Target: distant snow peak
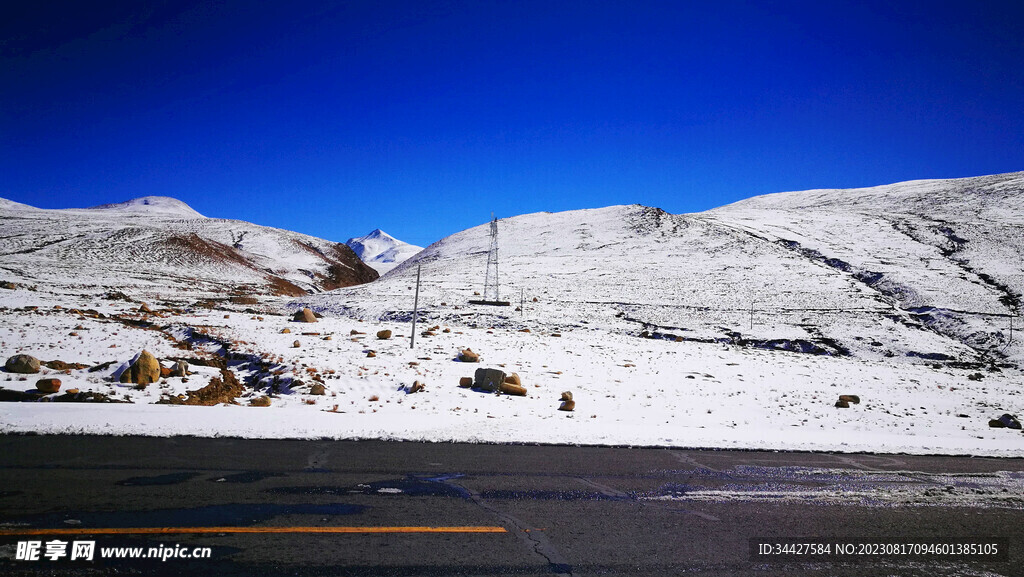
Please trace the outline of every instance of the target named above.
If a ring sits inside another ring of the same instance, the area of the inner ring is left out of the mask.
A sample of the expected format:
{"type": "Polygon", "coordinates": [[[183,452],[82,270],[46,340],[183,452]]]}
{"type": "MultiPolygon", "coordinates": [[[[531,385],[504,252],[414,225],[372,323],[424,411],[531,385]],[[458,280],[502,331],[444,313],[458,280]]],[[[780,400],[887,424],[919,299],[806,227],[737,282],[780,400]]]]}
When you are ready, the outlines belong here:
{"type": "Polygon", "coordinates": [[[395,238],[378,228],[364,236],[349,239],[346,243],[362,261],[376,270],[382,275],[388,272],[409,258],[421,251],[422,247],[409,244],[395,238]]]}
{"type": "Polygon", "coordinates": [[[206,218],[187,204],[175,198],[162,196],[146,196],[118,203],[106,204],[90,207],[91,210],[101,210],[135,212],[143,212],[177,216],[187,218],[206,218]]]}

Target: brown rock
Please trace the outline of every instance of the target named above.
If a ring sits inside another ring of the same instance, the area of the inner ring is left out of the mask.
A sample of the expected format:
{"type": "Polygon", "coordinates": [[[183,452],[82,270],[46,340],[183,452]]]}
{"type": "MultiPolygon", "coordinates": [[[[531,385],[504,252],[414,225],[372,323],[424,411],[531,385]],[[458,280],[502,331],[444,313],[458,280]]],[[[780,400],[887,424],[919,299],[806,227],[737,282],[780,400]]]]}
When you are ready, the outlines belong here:
{"type": "Polygon", "coordinates": [[[850,406],[848,401],[840,399],[835,403],[835,407],[838,408],[849,408],[850,406]]]}
{"type": "Polygon", "coordinates": [[[123,372],[120,377],[120,383],[133,383],[144,386],[159,380],[161,375],[159,362],[152,354],[144,349],[136,361],[123,372]]]}
{"type": "Polygon", "coordinates": [[[425,386],[422,382],[418,381],[414,381],[413,385],[408,388],[408,393],[412,394],[420,391],[424,390],[425,386]]]}
{"type": "Polygon", "coordinates": [[[560,411],[573,411],[575,407],[575,403],[572,399],[561,403],[558,409],[560,411]]]}
{"type": "Polygon", "coordinates": [[[381,340],[386,340],[392,338],[392,330],[381,330],[376,333],[376,337],[381,340]]]}
{"type": "Polygon", "coordinates": [[[461,362],[466,362],[475,363],[480,361],[479,355],[471,350],[472,349],[467,348],[459,353],[458,357],[461,362]]]}
{"type": "Polygon", "coordinates": [[[300,311],[297,311],[293,316],[293,320],[297,322],[313,323],[318,322],[316,317],[312,311],[308,308],[304,308],[300,311]]]}
{"type": "Polygon", "coordinates": [[[258,407],[267,407],[271,406],[271,401],[270,397],[264,395],[259,397],[254,398],[249,401],[249,406],[258,407]]]}
{"type": "Polygon", "coordinates": [[[166,378],[171,376],[171,372],[172,372],[170,368],[160,366],[160,374],[161,378],[166,378]]]}
{"type": "Polygon", "coordinates": [[[322,396],[326,394],[326,389],[324,385],[317,383],[311,386],[310,393],[312,395],[322,396]]]}
{"type": "Polygon", "coordinates": [[[300,341],[296,340],[293,343],[293,348],[299,348],[301,345],[300,341]]]}
{"type": "Polygon", "coordinates": [[[23,354],[19,354],[8,358],[5,364],[5,369],[9,372],[24,374],[34,374],[40,372],[40,361],[31,355],[23,354]]]}
{"type": "Polygon", "coordinates": [[[522,386],[521,379],[517,373],[512,373],[505,376],[504,382],[510,384],[518,386],[522,386]]]}
{"type": "Polygon", "coordinates": [[[43,393],[50,394],[58,392],[61,386],[61,382],[60,379],[54,378],[47,378],[45,379],[41,379],[36,382],[36,389],[43,393]]]}
{"type": "Polygon", "coordinates": [[[145,303],[143,303],[138,310],[139,312],[146,313],[151,313],[153,312],[151,308],[145,303]]]}
{"type": "Polygon", "coordinates": [[[367,358],[372,358],[376,357],[376,355],[375,351],[371,351],[373,350],[367,352],[367,358]]]}
{"type": "Polygon", "coordinates": [[[472,377],[462,377],[459,382],[459,386],[463,388],[469,388],[473,386],[474,381],[472,377]]]}
{"type": "Polygon", "coordinates": [[[516,384],[510,383],[506,378],[506,381],[500,384],[499,387],[500,392],[510,395],[519,396],[526,396],[527,390],[525,387],[516,384]]]}
{"type": "Polygon", "coordinates": [[[291,330],[290,329],[286,327],[281,330],[281,334],[290,334],[291,332],[291,330]]]}
{"type": "Polygon", "coordinates": [[[850,404],[859,404],[860,402],[859,396],[855,395],[839,395],[839,401],[843,401],[850,404]]]}
{"type": "Polygon", "coordinates": [[[561,397],[560,400],[563,401],[571,401],[573,400],[573,396],[571,392],[570,391],[566,391],[561,393],[561,397]]]}

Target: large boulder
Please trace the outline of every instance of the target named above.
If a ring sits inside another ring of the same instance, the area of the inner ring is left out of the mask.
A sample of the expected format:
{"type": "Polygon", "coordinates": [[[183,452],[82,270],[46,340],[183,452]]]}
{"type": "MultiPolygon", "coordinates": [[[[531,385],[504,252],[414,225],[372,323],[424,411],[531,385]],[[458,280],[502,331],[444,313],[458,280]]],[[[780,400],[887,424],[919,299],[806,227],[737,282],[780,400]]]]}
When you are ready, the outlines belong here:
{"type": "Polygon", "coordinates": [[[998,419],[989,420],[989,426],[995,428],[1007,428],[1019,430],[1023,428],[1021,424],[1014,415],[1004,414],[998,419]]]}
{"type": "Polygon", "coordinates": [[[9,372],[25,374],[34,374],[39,372],[41,364],[39,360],[27,354],[19,354],[8,358],[5,364],[5,369],[9,372]]]}
{"type": "Polygon", "coordinates": [[[308,308],[304,308],[300,311],[298,311],[293,315],[293,320],[297,322],[313,323],[318,322],[314,313],[308,308]]]}
{"type": "Polygon", "coordinates": [[[121,383],[133,383],[143,386],[156,382],[161,378],[160,364],[152,354],[145,350],[138,357],[121,375],[119,379],[121,383]]]}
{"type": "Polygon", "coordinates": [[[503,371],[496,369],[484,368],[480,368],[475,371],[474,380],[474,386],[480,389],[494,392],[499,390],[502,383],[504,383],[506,375],[503,371]]]}
{"type": "Polygon", "coordinates": [[[178,360],[175,364],[171,371],[170,376],[175,377],[185,377],[189,375],[189,366],[187,362],[183,360],[178,360]]]}
{"type": "Polygon", "coordinates": [[[392,330],[381,330],[376,333],[376,337],[381,340],[386,340],[392,337],[392,330]]]}
{"type": "Polygon", "coordinates": [[[324,385],[319,383],[316,383],[311,386],[310,390],[310,394],[313,395],[322,396],[326,394],[326,389],[324,385]]]}

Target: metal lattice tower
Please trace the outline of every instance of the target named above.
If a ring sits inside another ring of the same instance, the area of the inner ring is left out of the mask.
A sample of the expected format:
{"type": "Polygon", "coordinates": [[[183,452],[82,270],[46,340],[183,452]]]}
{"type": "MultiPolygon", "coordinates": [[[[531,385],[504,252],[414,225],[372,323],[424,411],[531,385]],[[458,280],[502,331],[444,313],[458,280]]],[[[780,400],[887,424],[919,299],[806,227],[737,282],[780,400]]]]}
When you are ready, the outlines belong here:
{"type": "Polygon", "coordinates": [[[491,241],[489,250],[483,297],[486,300],[495,302],[499,301],[498,260],[498,230],[497,221],[492,212],[492,219],[490,229],[490,233],[491,241]]]}

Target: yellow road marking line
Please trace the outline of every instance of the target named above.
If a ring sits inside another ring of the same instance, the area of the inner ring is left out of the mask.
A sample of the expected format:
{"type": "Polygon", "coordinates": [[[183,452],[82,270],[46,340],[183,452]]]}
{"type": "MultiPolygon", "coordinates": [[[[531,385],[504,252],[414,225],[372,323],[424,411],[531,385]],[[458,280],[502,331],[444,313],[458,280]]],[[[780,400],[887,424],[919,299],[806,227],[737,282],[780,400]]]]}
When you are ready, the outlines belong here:
{"type": "Polygon", "coordinates": [[[100,528],[0,529],[0,536],[47,535],[88,535],[111,534],[172,534],[195,533],[363,533],[507,533],[505,527],[485,526],[444,526],[434,527],[372,526],[360,527],[354,527],[154,527],[132,528],[100,528]]]}

